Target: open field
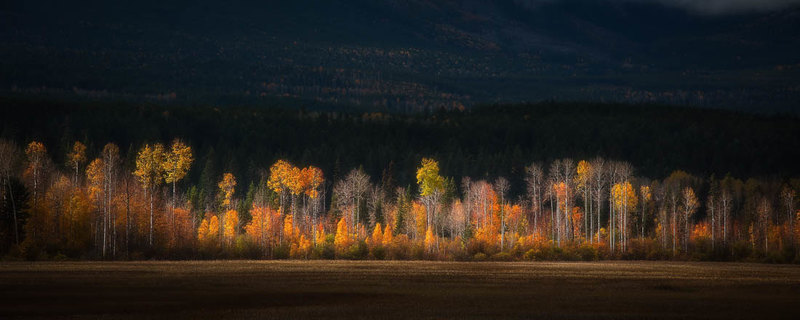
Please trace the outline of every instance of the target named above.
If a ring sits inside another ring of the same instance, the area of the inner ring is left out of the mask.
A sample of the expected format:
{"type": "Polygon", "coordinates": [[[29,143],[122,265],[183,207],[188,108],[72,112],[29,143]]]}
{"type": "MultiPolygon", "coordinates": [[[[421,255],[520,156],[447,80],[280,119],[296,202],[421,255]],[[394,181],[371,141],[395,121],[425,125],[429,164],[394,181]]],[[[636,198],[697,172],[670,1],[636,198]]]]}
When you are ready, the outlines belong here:
{"type": "Polygon", "coordinates": [[[0,263],[0,318],[181,318],[397,318],[695,318],[799,318],[800,314],[800,267],[787,265],[663,262],[565,262],[491,263],[367,261],[194,261],[190,262],[86,262],[0,263]]]}

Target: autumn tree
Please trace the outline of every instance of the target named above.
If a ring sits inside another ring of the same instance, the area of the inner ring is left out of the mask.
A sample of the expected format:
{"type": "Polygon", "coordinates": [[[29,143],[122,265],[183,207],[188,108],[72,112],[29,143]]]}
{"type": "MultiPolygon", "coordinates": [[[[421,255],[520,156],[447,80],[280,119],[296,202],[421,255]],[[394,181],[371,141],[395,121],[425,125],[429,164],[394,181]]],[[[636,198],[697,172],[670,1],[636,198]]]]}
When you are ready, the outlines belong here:
{"type": "Polygon", "coordinates": [[[166,156],[163,145],[159,144],[151,145],[147,143],[139,152],[136,159],[136,169],[133,174],[137,176],[145,191],[145,194],[149,195],[149,230],[148,245],[153,246],[154,216],[154,196],[156,188],[163,182],[163,163],[166,156]]]}
{"type": "Polygon", "coordinates": [[[39,194],[42,177],[42,172],[47,156],[47,151],[44,145],[37,141],[33,141],[28,144],[25,150],[28,162],[28,166],[25,172],[30,176],[32,185],[33,195],[32,199],[33,203],[33,207],[36,207],[39,194]]]}
{"type": "MultiPolygon", "coordinates": [[[[303,182],[303,191],[306,198],[306,202],[311,202],[311,211],[312,225],[316,225],[317,223],[318,214],[322,211],[324,204],[324,199],[321,197],[324,196],[324,183],[325,181],[323,171],[317,167],[309,166],[301,170],[301,175],[303,182]]],[[[305,202],[304,207],[308,210],[309,204],[305,202]]]]}
{"type": "Polygon", "coordinates": [[[164,178],[166,183],[171,185],[172,189],[171,214],[171,221],[170,223],[174,234],[175,216],[174,212],[176,204],[176,184],[186,176],[194,160],[191,148],[183,143],[181,140],[175,139],[172,143],[169,151],[165,153],[164,161],[162,165],[164,173],[164,178]]]}
{"type": "Polygon", "coordinates": [[[86,180],[88,184],[89,196],[93,203],[97,203],[100,210],[96,215],[95,224],[98,229],[97,234],[102,234],[101,239],[102,254],[105,258],[108,245],[107,237],[108,233],[108,224],[106,206],[105,183],[106,177],[103,168],[104,166],[102,158],[96,158],[87,166],[86,173],[86,180]]]}
{"type": "Polygon", "coordinates": [[[708,217],[711,230],[710,229],[712,250],[716,248],[716,238],[719,210],[718,211],[719,203],[719,184],[713,175],[710,179],[710,184],[708,193],[706,199],[706,210],[708,217]]]}
{"type": "Polygon", "coordinates": [[[222,239],[228,240],[232,240],[236,226],[238,223],[238,213],[233,209],[233,195],[235,191],[235,187],[237,184],[235,177],[230,173],[225,173],[222,179],[218,184],[220,195],[222,211],[222,219],[223,223],[220,231],[222,239]],[[228,215],[232,215],[232,217],[228,217],[228,215]]]}
{"type": "Polygon", "coordinates": [[[345,211],[350,211],[349,220],[353,227],[355,229],[360,220],[360,204],[370,186],[369,177],[362,169],[352,169],[343,180],[337,181],[334,187],[334,194],[337,200],[337,203],[341,206],[340,210],[345,211]]]}
{"type": "Polygon", "coordinates": [[[67,154],[68,165],[74,170],[73,183],[74,187],[78,185],[78,179],[80,166],[87,161],[86,152],[86,146],[77,140],[73,145],[72,150],[67,154]]]}
{"type": "Polygon", "coordinates": [[[642,185],[639,189],[641,209],[640,218],[641,216],[640,223],[640,238],[644,238],[645,234],[645,229],[649,206],[648,205],[651,201],[653,197],[652,194],[652,190],[651,186],[647,185],[642,185]]]}
{"type": "Polygon", "coordinates": [[[383,236],[383,231],[380,223],[376,223],[374,228],[373,229],[372,233],[368,239],[367,243],[370,247],[370,251],[371,250],[376,247],[382,246],[383,242],[382,238],[383,236]]]}
{"type": "Polygon", "coordinates": [[[264,206],[254,203],[253,205],[251,221],[245,226],[245,232],[251,239],[255,241],[265,250],[270,249],[271,244],[270,239],[275,236],[275,229],[274,221],[279,221],[280,217],[280,213],[268,206],[264,206]]]}
{"type": "Polygon", "coordinates": [[[280,207],[281,211],[285,210],[285,201],[289,192],[289,185],[292,184],[292,172],[294,171],[294,167],[288,162],[284,160],[277,160],[270,168],[270,174],[267,183],[268,187],[270,188],[279,195],[280,207]]]}
{"type": "Polygon", "coordinates": [[[435,208],[444,192],[444,187],[445,179],[439,175],[439,165],[437,161],[427,158],[423,158],[420,167],[418,167],[416,174],[416,179],[419,186],[420,194],[422,201],[426,208],[426,225],[431,226],[435,208]]]}
{"type": "Polygon", "coordinates": [[[638,204],[638,198],[634,189],[630,182],[625,181],[614,185],[611,192],[614,205],[614,211],[622,213],[617,216],[618,221],[617,221],[620,226],[622,242],[622,250],[625,250],[627,228],[623,227],[628,223],[625,218],[628,208],[635,208],[638,204]]]}
{"type": "Polygon", "coordinates": [[[596,241],[600,243],[600,234],[599,230],[601,225],[602,203],[605,195],[605,189],[607,176],[606,171],[606,164],[603,158],[597,158],[591,161],[592,173],[589,184],[592,186],[592,195],[596,204],[592,207],[595,209],[594,215],[595,214],[597,221],[596,226],[597,230],[596,235],[596,241]]]}
{"type": "Polygon", "coordinates": [[[759,238],[763,241],[764,251],[765,255],[769,250],[769,232],[771,225],[772,207],[769,200],[764,195],[759,199],[756,211],[757,216],[756,219],[756,223],[759,229],[755,232],[760,235],[759,238]]]}
{"type": "Polygon", "coordinates": [[[19,219],[17,213],[17,206],[11,181],[12,173],[14,172],[17,159],[19,158],[17,146],[13,142],[5,140],[0,140],[0,190],[4,191],[2,194],[3,200],[8,199],[11,205],[13,224],[15,244],[19,245],[20,241],[19,229],[19,219]],[[8,195],[6,199],[6,194],[8,195]]]}
{"type": "Polygon", "coordinates": [[[682,194],[683,220],[684,224],[684,232],[685,236],[684,241],[684,251],[688,251],[688,246],[689,236],[690,232],[689,225],[691,221],[691,217],[697,210],[699,206],[698,200],[692,187],[684,187],[682,194]]]}
{"type": "Polygon", "coordinates": [[[582,160],[578,162],[576,170],[575,182],[576,190],[581,193],[581,198],[586,218],[583,219],[584,223],[583,232],[591,240],[591,233],[589,225],[592,220],[591,217],[591,201],[589,196],[591,188],[592,166],[588,161],[582,160]]]}
{"type": "Polygon", "coordinates": [[[720,185],[720,211],[722,227],[722,239],[723,245],[727,245],[728,241],[732,215],[736,202],[741,196],[743,183],[739,180],[734,178],[727,174],[726,177],[721,180],[720,185]]]}
{"type": "MultiPolygon", "coordinates": [[[[672,235],[672,250],[674,255],[677,250],[677,245],[680,239],[678,235],[679,229],[679,218],[683,215],[678,212],[685,214],[685,204],[684,193],[685,189],[694,183],[695,178],[683,171],[677,170],[669,174],[671,175],[664,180],[665,198],[669,209],[668,213],[670,217],[670,228],[672,235]]],[[[685,225],[689,225],[687,221],[685,225]]]]}
{"type": "Polygon", "coordinates": [[[796,219],[795,215],[796,215],[795,203],[796,201],[796,192],[792,187],[788,185],[784,185],[781,191],[781,203],[786,215],[786,224],[788,227],[789,241],[792,245],[796,245],[796,240],[794,234],[795,225],[794,223],[796,219]]]}
{"type": "Polygon", "coordinates": [[[336,228],[336,231],[334,243],[337,252],[340,254],[344,253],[349,248],[352,243],[351,235],[348,227],[348,223],[343,218],[338,221],[336,228]]]}
{"type": "Polygon", "coordinates": [[[209,217],[204,218],[201,222],[197,232],[198,240],[201,244],[210,245],[215,243],[219,237],[219,229],[220,229],[218,216],[214,215],[210,215],[209,213],[209,217]]]}
{"type": "Polygon", "coordinates": [[[542,215],[544,188],[544,173],[540,164],[534,163],[525,168],[525,179],[527,190],[527,194],[530,200],[530,204],[533,217],[533,221],[534,233],[536,233],[536,229],[539,224],[539,219],[542,215]]]}
{"type": "Polygon", "coordinates": [[[224,210],[229,210],[232,206],[233,196],[237,183],[235,177],[230,173],[224,173],[222,180],[218,184],[219,189],[221,198],[221,205],[224,210]]]}
{"type": "Polygon", "coordinates": [[[505,241],[505,235],[506,225],[505,223],[506,219],[505,217],[506,213],[505,206],[506,204],[505,199],[507,194],[510,187],[508,180],[503,177],[499,177],[495,182],[494,186],[495,188],[495,192],[499,195],[500,199],[500,219],[501,223],[500,228],[500,246],[502,251],[504,249],[505,241]]]}
{"type": "Polygon", "coordinates": [[[239,219],[237,210],[227,210],[223,216],[224,221],[223,228],[223,238],[226,245],[231,246],[233,242],[238,234],[239,219]]]}
{"type": "Polygon", "coordinates": [[[117,215],[112,209],[112,203],[115,196],[115,188],[117,184],[117,179],[120,163],[119,149],[114,143],[108,143],[103,148],[101,152],[103,168],[104,182],[103,186],[105,199],[104,204],[105,219],[106,233],[111,232],[110,236],[111,240],[109,244],[112,250],[112,255],[116,255],[116,221],[117,215]]]}

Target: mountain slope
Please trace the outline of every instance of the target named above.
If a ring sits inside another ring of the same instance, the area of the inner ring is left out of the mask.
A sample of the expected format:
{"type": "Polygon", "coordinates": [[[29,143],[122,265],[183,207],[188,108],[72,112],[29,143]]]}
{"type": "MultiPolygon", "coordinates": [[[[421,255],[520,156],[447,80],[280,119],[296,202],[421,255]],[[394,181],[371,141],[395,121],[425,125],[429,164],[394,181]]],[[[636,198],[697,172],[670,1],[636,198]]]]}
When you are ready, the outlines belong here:
{"type": "Polygon", "coordinates": [[[700,15],[651,3],[605,0],[522,1],[518,0],[471,1],[415,0],[293,1],[276,3],[260,1],[139,1],[128,3],[89,1],[78,4],[44,0],[8,1],[0,9],[0,93],[76,95],[105,98],[215,102],[222,104],[249,103],[277,103],[311,106],[354,106],[371,110],[406,111],[469,106],[477,103],[549,100],[587,100],[672,103],[766,111],[791,111],[800,96],[800,35],[800,10],[793,8],[773,12],[732,15],[700,15]]]}

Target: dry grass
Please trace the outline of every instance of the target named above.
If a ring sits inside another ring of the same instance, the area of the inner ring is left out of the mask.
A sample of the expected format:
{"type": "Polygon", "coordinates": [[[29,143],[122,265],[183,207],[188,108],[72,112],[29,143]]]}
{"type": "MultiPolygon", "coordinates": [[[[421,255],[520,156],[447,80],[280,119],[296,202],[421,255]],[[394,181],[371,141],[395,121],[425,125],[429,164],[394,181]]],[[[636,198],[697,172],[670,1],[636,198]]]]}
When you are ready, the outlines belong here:
{"type": "Polygon", "coordinates": [[[719,263],[652,262],[611,262],[577,263],[563,262],[500,263],[336,261],[193,261],[189,262],[110,262],[0,263],[0,318],[166,318],[361,318],[545,318],[778,318],[797,319],[800,315],[800,270],[797,266],[719,263]]]}

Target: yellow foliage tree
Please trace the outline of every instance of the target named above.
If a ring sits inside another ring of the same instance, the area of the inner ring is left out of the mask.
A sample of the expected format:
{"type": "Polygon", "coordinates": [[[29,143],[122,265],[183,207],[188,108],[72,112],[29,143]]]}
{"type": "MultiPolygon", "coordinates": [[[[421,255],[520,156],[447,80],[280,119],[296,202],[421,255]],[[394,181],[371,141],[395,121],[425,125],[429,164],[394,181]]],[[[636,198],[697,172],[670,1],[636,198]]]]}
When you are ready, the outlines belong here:
{"type": "Polygon", "coordinates": [[[163,168],[162,164],[164,161],[165,153],[163,145],[157,144],[152,146],[148,144],[143,147],[138,153],[136,161],[136,169],[134,173],[142,184],[145,190],[149,191],[150,216],[149,227],[150,225],[148,242],[151,247],[153,245],[154,219],[154,214],[153,207],[155,188],[163,181],[163,168]]]}
{"type": "Polygon", "coordinates": [[[337,226],[336,233],[335,237],[334,244],[338,252],[343,252],[349,248],[352,243],[351,236],[348,229],[348,225],[343,217],[338,221],[337,226]]]}
{"type": "Polygon", "coordinates": [[[624,183],[618,183],[613,186],[612,189],[613,202],[616,210],[620,211],[627,210],[631,210],[635,209],[638,204],[638,198],[634,189],[628,181],[624,183]]]}
{"type": "Polygon", "coordinates": [[[79,169],[82,164],[87,161],[86,154],[86,146],[77,140],[73,145],[73,147],[69,154],[67,155],[67,159],[70,167],[74,170],[74,179],[73,184],[77,185],[78,181],[78,177],[79,169]]]}
{"type": "Polygon", "coordinates": [[[577,206],[575,206],[572,210],[572,216],[573,226],[572,224],[573,230],[573,234],[578,235],[580,235],[580,227],[583,222],[584,216],[584,212],[582,208],[577,206]]]}
{"type": "Polygon", "coordinates": [[[424,245],[426,252],[431,253],[435,250],[437,240],[432,231],[431,228],[428,228],[425,234],[424,245]]]}
{"type": "Polygon", "coordinates": [[[266,185],[279,195],[280,203],[280,208],[281,210],[285,209],[285,202],[286,192],[288,191],[292,172],[294,167],[288,162],[284,160],[277,160],[270,168],[270,175],[266,185]]]}
{"type": "Polygon", "coordinates": [[[315,245],[318,246],[323,246],[325,243],[326,239],[326,235],[324,226],[323,226],[321,222],[315,229],[315,238],[316,240],[315,245]]]}
{"type": "Polygon", "coordinates": [[[444,186],[444,178],[439,175],[439,165],[437,161],[427,158],[422,158],[421,165],[417,170],[416,175],[417,182],[420,187],[420,196],[427,196],[442,190],[444,186]]]}
{"type": "Polygon", "coordinates": [[[208,214],[211,217],[207,217],[201,221],[200,227],[198,229],[198,240],[202,243],[210,244],[214,242],[218,239],[219,221],[217,216],[208,214]]]}
{"type": "Polygon", "coordinates": [[[305,186],[305,194],[310,198],[314,199],[318,197],[319,191],[319,186],[321,186],[324,181],[324,176],[322,170],[316,167],[310,166],[303,169],[301,175],[304,181],[303,185],[305,186]]]}
{"type": "Polygon", "coordinates": [[[191,244],[189,242],[192,237],[193,229],[193,225],[191,213],[187,208],[174,208],[174,214],[173,212],[174,220],[173,247],[185,247],[191,244]]]}
{"type": "Polygon", "coordinates": [[[426,209],[426,225],[431,225],[433,221],[433,217],[435,213],[436,206],[444,191],[445,181],[444,177],[439,175],[439,165],[437,161],[427,158],[423,158],[420,166],[417,170],[416,175],[417,182],[419,186],[421,199],[425,205],[426,209]]]}
{"type": "Polygon", "coordinates": [[[291,245],[290,252],[290,256],[293,258],[307,258],[311,251],[312,243],[304,234],[301,234],[297,241],[291,245]]]}
{"type": "Polygon", "coordinates": [[[626,182],[613,184],[611,192],[615,211],[620,213],[616,215],[617,222],[616,223],[617,227],[613,230],[619,230],[622,238],[622,248],[624,251],[629,232],[628,231],[628,218],[629,212],[635,210],[638,203],[638,198],[634,188],[627,180],[626,182]]]}
{"type": "Polygon", "coordinates": [[[172,185],[172,201],[171,205],[172,211],[172,219],[171,223],[174,229],[175,219],[176,184],[186,176],[194,159],[191,148],[178,139],[174,139],[171,145],[169,152],[166,152],[162,166],[164,173],[165,182],[172,185]]]}
{"type": "Polygon", "coordinates": [[[222,206],[227,209],[231,208],[233,195],[235,191],[235,187],[237,183],[235,177],[230,173],[225,173],[222,180],[219,182],[218,186],[220,190],[222,197],[222,206]]]}
{"type": "Polygon", "coordinates": [[[380,223],[376,223],[375,227],[369,239],[368,243],[370,247],[381,246],[383,241],[382,240],[383,232],[380,223]]]}
{"type": "Polygon", "coordinates": [[[87,167],[86,172],[87,180],[88,184],[87,185],[89,193],[90,198],[94,202],[99,202],[102,197],[104,178],[103,163],[102,159],[98,158],[90,163],[87,167]]]}
{"type": "Polygon", "coordinates": [[[283,232],[285,241],[290,243],[294,241],[296,236],[297,236],[298,232],[294,225],[293,214],[288,214],[284,217],[283,232]]]}
{"type": "Polygon", "coordinates": [[[426,213],[426,209],[423,205],[416,201],[412,202],[412,208],[411,212],[415,222],[415,236],[417,239],[424,236],[427,226],[426,213]]]}
{"type": "Polygon", "coordinates": [[[238,233],[238,226],[239,222],[238,213],[236,210],[228,210],[225,214],[224,229],[223,236],[227,244],[232,244],[235,238],[238,233]]]}
{"type": "Polygon", "coordinates": [[[392,243],[393,239],[393,232],[391,226],[392,225],[387,225],[384,229],[384,231],[382,237],[382,244],[383,246],[388,248],[392,243]]]}
{"type": "Polygon", "coordinates": [[[28,161],[28,166],[24,175],[30,177],[33,191],[33,195],[32,200],[34,209],[37,205],[37,201],[39,194],[39,186],[41,178],[41,172],[47,155],[47,151],[44,145],[37,141],[33,141],[28,144],[25,150],[28,161]]]}
{"type": "Polygon", "coordinates": [[[276,221],[280,221],[280,214],[276,211],[268,207],[262,207],[258,206],[254,203],[253,208],[251,211],[252,217],[251,221],[245,226],[245,231],[249,238],[258,243],[261,247],[266,249],[271,242],[270,239],[274,237],[275,229],[274,225],[276,221]]]}

